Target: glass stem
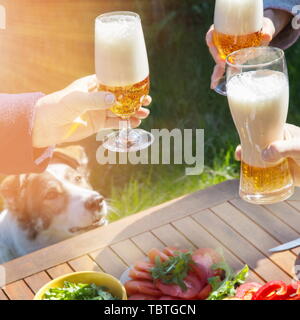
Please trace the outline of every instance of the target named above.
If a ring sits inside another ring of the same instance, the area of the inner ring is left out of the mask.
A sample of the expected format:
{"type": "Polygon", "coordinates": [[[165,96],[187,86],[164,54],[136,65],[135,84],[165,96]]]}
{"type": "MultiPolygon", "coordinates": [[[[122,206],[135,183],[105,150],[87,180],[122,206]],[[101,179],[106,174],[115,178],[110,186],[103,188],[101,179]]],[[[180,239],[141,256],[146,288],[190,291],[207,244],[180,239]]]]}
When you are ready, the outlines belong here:
{"type": "Polygon", "coordinates": [[[120,131],[119,135],[122,140],[127,141],[128,141],[129,131],[130,133],[131,127],[129,119],[122,119],[119,124],[120,131]]]}

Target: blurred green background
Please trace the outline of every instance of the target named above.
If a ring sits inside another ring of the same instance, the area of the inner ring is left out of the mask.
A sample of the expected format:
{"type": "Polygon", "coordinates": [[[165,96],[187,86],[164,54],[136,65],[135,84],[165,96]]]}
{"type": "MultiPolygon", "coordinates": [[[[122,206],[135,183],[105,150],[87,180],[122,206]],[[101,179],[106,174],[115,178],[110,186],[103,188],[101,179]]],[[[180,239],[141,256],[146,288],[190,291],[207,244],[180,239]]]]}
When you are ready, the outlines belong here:
{"type": "MultiPolygon", "coordinates": [[[[171,199],[239,176],[239,164],[235,161],[233,156],[235,148],[239,141],[229,110],[226,98],[218,95],[210,89],[210,78],[214,63],[208,52],[205,42],[205,35],[213,20],[214,1],[186,0],[157,0],[158,12],[152,19],[144,15],[144,28],[149,55],[151,74],[151,93],[153,100],[151,107],[151,114],[147,120],[143,122],[142,127],[147,130],[154,128],[205,128],[205,172],[198,176],[185,176],[185,165],[117,165],[100,167],[95,162],[92,167],[92,183],[111,200],[112,212],[109,219],[115,220],[171,199]]],[[[288,121],[295,124],[299,124],[300,116],[298,109],[300,105],[300,92],[299,88],[300,74],[300,42],[286,51],[291,85],[291,99],[289,117],[288,121]]],[[[143,1],[135,1],[136,11],[143,15],[143,1]]],[[[94,152],[93,137],[89,141],[89,148],[94,152]]]]}

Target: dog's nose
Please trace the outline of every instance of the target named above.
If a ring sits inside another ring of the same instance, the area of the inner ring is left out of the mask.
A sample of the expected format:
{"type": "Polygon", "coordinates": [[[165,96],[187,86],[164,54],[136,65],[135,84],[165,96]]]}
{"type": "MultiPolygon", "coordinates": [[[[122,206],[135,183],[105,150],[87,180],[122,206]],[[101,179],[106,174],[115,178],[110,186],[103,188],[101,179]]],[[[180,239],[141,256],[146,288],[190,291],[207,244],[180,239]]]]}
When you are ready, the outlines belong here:
{"type": "Polygon", "coordinates": [[[98,195],[97,196],[93,196],[86,201],[85,204],[85,208],[91,211],[100,211],[102,208],[102,206],[104,199],[102,196],[98,195]]]}

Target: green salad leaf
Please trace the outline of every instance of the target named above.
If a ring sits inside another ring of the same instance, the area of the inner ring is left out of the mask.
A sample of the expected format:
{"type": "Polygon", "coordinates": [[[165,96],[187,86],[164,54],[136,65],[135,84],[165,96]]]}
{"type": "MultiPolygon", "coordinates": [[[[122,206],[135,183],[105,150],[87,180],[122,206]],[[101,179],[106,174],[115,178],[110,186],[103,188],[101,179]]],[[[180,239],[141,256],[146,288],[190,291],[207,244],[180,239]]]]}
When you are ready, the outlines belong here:
{"type": "Polygon", "coordinates": [[[102,286],[98,286],[94,283],[90,284],[76,283],[65,281],[63,288],[50,288],[44,295],[43,299],[46,300],[118,300],[112,294],[108,292],[106,288],[102,286]]]}
{"type": "Polygon", "coordinates": [[[167,261],[162,262],[159,256],[156,256],[155,261],[155,266],[151,270],[151,272],[153,279],[157,279],[161,280],[164,284],[174,284],[180,286],[181,290],[186,290],[187,288],[183,280],[187,277],[189,271],[190,271],[191,267],[194,262],[192,259],[192,253],[190,252],[183,253],[183,252],[176,251],[174,256],[170,257],[167,261]]]}
{"type": "Polygon", "coordinates": [[[235,274],[231,267],[223,261],[219,263],[212,266],[213,270],[217,270],[220,269],[224,271],[225,275],[224,280],[221,280],[219,276],[213,277],[208,279],[208,280],[212,287],[212,292],[206,300],[222,300],[227,297],[235,296],[236,290],[237,287],[245,282],[249,272],[249,267],[246,265],[239,273],[235,274]]]}

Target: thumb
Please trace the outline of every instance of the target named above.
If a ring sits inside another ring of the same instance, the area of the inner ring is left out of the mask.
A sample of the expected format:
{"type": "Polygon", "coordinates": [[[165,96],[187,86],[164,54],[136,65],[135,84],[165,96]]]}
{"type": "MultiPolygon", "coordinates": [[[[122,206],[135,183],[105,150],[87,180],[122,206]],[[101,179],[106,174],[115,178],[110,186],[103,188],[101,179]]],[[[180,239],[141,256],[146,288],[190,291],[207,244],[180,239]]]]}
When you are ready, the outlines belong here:
{"type": "Polygon", "coordinates": [[[74,113],[78,113],[80,114],[86,111],[91,110],[107,109],[112,107],[115,104],[116,100],[115,96],[112,93],[103,91],[95,92],[89,92],[73,91],[62,98],[63,105],[68,107],[68,110],[72,110],[74,113]]]}
{"type": "Polygon", "coordinates": [[[264,161],[271,162],[276,162],[282,159],[283,158],[291,158],[297,162],[300,158],[300,140],[298,139],[290,139],[292,140],[279,141],[272,143],[269,147],[262,151],[262,157],[264,161]]]}
{"type": "Polygon", "coordinates": [[[262,33],[262,45],[268,45],[272,40],[275,33],[275,28],[273,22],[268,18],[264,18],[264,23],[262,33]]]}

